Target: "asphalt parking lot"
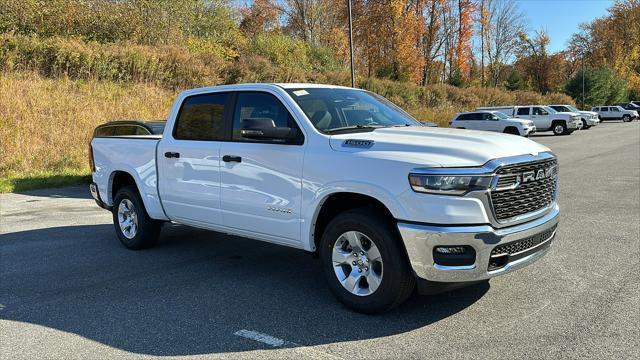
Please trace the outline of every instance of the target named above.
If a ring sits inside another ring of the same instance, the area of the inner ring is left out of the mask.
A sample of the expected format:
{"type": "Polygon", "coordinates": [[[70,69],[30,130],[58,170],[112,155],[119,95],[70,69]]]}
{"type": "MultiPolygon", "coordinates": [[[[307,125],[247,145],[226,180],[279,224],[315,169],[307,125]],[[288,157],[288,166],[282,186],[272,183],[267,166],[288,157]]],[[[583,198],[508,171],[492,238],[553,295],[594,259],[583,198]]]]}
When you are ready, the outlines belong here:
{"type": "Polygon", "coordinates": [[[85,186],[0,195],[0,358],[87,358],[165,356],[229,358],[528,358],[635,358],[640,351],[640,271],[640,123],[611,122],[561,138],[544,132],[531,138],[550,147],[559,156],[561,221],[552,251],[533,266],[493,279],[490,283],[430,297],[414,296],[409,302],[387,314],[370,316],[353,313],[340,305],[326,287],[317,261],[301,251],[176,225],[164,227],[158,247],[143,251],[129,251],[120,245],[112,228],[110,214],[94,205],[85,186]]]}

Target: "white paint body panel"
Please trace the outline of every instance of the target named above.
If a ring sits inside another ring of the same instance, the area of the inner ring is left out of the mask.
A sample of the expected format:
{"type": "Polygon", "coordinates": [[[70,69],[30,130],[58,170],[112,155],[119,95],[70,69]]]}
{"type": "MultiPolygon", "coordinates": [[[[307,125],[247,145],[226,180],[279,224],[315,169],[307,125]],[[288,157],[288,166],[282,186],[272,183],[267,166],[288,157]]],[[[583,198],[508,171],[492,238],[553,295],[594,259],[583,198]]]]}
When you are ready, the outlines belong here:
{"type": "MultiPolygon", "coordinates": [[[[110,179],[114,171],[126,171],[134,177],[151,217],[276,243],[307,250],[314,250],[313,225],[322,203],[333,193],[350,192],[371,196],[383,203],[395,218],[408,221],[445,224],[469,224],[486,223],[488,218],[481,203],[472,198],[433,195],[413,192],[409,186],[408,175],[412,169],[431,167],[478,167],[493,159],[549,151],[546,147],[521,137],[491,132],[425,127],[382,128],[371,132],[343,134],[330,136],[319,132],[281,86],[270,84],[242,84],[189,90],[181,93],[174,104],[161,140],[95,138],[92,143],[97,170],[92,176],[102,194],[107,194],[105,201],[111,206],[110,179]],[[172,138],[173,124],[181,103],[188,96],[201,93],[236,90],[265,91],[277,96],[289,110],[306,137],[302,146],[232,142],[180,142],[172,138]],[[374,140],[372,148],[343,147],[343,142],[348,139],[374,140]],[[242,156],[242,163],[227,163],[220,161],[223,155],[242,156]],[[180,159],[166,159],[163,154],[168,151],[180,152],[180,159]]],[[[322,86],[292,84],[283,87],[322,86]]]]}

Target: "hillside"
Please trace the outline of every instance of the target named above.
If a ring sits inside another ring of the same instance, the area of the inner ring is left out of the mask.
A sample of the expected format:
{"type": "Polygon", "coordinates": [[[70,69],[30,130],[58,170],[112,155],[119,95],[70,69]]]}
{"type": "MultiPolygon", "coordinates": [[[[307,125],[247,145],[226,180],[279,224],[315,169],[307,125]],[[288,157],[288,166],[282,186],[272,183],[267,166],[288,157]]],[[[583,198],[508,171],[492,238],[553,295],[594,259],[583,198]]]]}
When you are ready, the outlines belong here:
{"type": "MultiPolygon", "coordinates": [[[[32,0],[0,0],[0,150],[4,155],[0,161],[0,192],[49,185],[56,174],[56,185],[88,175],[87,144],[95,125],[114,119],[165,119],[175,95],[181,90],[193,87],[246,82],[311,82],[350,85],[343,2],[329,0],[302,0],[312,12],[296,13],[287,1],[256,0],[249,7],[238,7],[225,0],[170,2],[76,0],[54,0],[43,2],[32,0]]],[[[432,63],[422,56],[426,50],[415,46],[417,38],[404,38],[403,32],[379,33],[376,42],[365,36],[370,24],[388,22],[421,29],[420,40],[432,30],[419,25],[429,19],[407,17],[391,8],[354,1],[357,86],[380,94],[404,108],[418,119],[446,126],[453,114],[480,106],[526,103],[576,103],[563,93],[564,83],[577,77],[549,77],[543,92],[527,71],[541,59],[518,53],[516,64],[488,64],[479,68],[476,59],[469,64],[451,55],[455,48],[434,55],[432,63]],[[400,18],[415,23],[397,23],[400,18]]],[[[617,77],[621,72],[593,67],[596,90],[589,93],[618,100],[628,95],[625,83],[617,77]]],[[[564,75],[571,66],[570,60],[545,55],[550,69],[564,75]],[[552,63],[562,64],[563,68],[551,68],[552,63]]],[[[533,37],[523,39],[544,50],[544,43],[533,37]]],[[[461,22],[467,14],[451,13],[461,22]]],[[[620,69],[627,69],[627,63],[620,62],[620,69]]]]}

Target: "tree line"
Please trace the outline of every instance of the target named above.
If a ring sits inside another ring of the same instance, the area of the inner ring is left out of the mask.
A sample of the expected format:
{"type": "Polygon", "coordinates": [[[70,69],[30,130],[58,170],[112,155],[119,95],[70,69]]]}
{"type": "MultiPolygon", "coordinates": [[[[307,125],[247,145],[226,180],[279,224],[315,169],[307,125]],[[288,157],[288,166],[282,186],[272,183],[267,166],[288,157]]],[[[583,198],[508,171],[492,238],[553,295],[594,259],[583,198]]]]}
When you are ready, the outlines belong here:
{"type": "MultiPolygon", "coordinates": [[[[355,62],[357,77],[369,79],[374,78],[410,83],[415,85],[448,84],[460,87],[492,87],[513,90],[532,90],[540,93],[565,92],[581,102],[583,76],[588,92],[587,105],[640,98],[640,0],[616,0],[606,15],[581,26],[563,51],[552,53],[548,50],[549,36],[542,30],[528,32],[526,16],[513,1],[493,0],[352,0],[355,62]]],[[[29,42],[32,49],[34,39],[64,38],[91,44],[182,49],[198,58],[203,67],[225,67],[224,81],[245,80],[251,72],[275,72],[271,65],[278,67],[278,78],[311,80],[318,79],[314,74],[336,74],[341,78],[348,72],[349,46],[347,27],[347,0],[182,0],[0,0],[0,31],[5,35],[4,52],[9,53],[10,44],[29,42]],[[10,41],[7,36],[29,37],[10,41]]],[[[254,73],[255,80],[264,79],[254,73]]]]}

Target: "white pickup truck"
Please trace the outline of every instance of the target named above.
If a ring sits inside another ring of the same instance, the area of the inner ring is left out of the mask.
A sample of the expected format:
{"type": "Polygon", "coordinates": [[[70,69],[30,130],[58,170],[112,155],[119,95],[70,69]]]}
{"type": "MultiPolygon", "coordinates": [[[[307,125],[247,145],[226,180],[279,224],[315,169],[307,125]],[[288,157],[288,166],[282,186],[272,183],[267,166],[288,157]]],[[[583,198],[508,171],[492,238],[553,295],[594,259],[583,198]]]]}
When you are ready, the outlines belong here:
{"type": "Polygon", "coordinates": [[[541,105],[525,105],[523,106],[510,106],[488,107],[480,107],[475,110],[483,110],[500,111],[508,116],[520,119],[525,119],[533,121],[537,131],[553,131],[554,135],[568,135],[577,130],[581,129],[583,125],[579,113],[569,112],[559,112],[547,106],[541,105]]]}
{"type": "Polygon", "coordinates": [[[506,134],[426,127],[386,99],[367,91],[335,86],[300,84],[244,84],[193,89],[178,94],[162,135],[94,135],[90,150],[93,173],[91,192],[99,206],[112,211],[117,238],[129,249],[142,249],[154,244],[164,222],[173,222],[297,248],[317,255],[331,291],[347,306],[363,313],[383,312],[401,303],[411,295],[417,283],[420,293],[432,293],[491,278],[525,266],[546,254],[556,233],[559,211],[556,201],[558,171],[557,159],[549,149],[530,140],[506,134]]]}

